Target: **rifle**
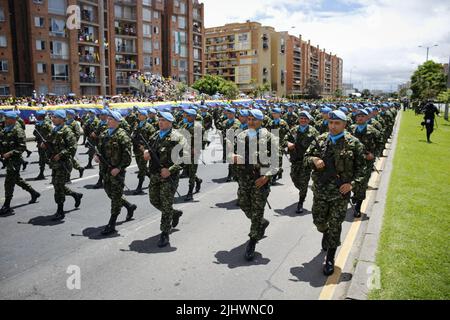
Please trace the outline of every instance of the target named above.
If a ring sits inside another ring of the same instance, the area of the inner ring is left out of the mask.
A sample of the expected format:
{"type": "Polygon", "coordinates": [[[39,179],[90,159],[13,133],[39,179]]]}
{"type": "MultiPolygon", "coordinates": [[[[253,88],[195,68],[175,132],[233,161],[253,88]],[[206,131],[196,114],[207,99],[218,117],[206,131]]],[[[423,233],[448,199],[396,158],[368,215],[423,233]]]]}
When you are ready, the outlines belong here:
{"type": "MultiPolygon", "coordinates": [[[[161,164],[160,159],[158,155],[155,151],[150,145],[148,141],[145,139],[141,133],[139,133],[139,136],[142,141],[146,146],[148,151],[150,152],[151,158],[151,168],[152,166],[154,172],[157,171],[159,172],[161,168],[161,164]]],[[[174,180],[173,182],[172,176],[167,177],[172,185],[175,185],[174,180]]],[[[181,196],[176,188],[175,191],[179,198],[181,196]]]]}
{"type": "MultiPolygon", "coordinates": [[[[47,141],[43,136],[39,130],[35,127],[34,131],[37,133],[41,140],[41,143],[44,143],[47,147],[45,150],[46,155],[48,159],[48,160],[52,160],[51,158],[51,154],[53,154],[53,148],[54,150],[53,143],[47,141]]],[[[70,178],[71,173],[67,168],[62,160],[62,159],[57,162],[60,162],[63,168],[69,176],[70,178]]]]}
{"type": "MultiPolygon", "coordinates": [[[[99,151],[95,145],[93,145],[87,138],[87,143],[92,150],[93,150],[95,155],[97,155],[101,162],[105,165],[110,169],[112,169],[115,167],[111,165],[111,164],[99,151]]],[[[124,184],[125,188],[129,191],[131,191],[128,187],[125,182],[125,177],[124,175],[123,180],[119,175],[115,177],[124,184]]]]}

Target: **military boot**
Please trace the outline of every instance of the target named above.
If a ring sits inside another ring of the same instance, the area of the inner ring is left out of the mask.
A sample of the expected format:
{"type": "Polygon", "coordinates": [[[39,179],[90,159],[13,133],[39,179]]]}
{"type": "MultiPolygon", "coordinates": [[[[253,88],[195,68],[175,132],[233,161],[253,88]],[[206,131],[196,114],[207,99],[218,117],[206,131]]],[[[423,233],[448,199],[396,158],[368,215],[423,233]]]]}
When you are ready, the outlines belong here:
{"type": "Polygon", "coordinates": [[[174,210],[172,221],[172,227],[174,228],[178,225],[180,217],[183,215],[183,212],[179,210],[174,210]]]}
{"type": "Polygon", "coordinates": [[[202,179],[196,178],[195,193],[199,193],[201,189],[202,179]]]}
{"type": "Polygon", "coordinates": [[[304,200],[305,200],[304,198],[300,198],[298,204],[297,203],[297,208],[296,213],[298,214],[302,214],[303,212],[303,208],[304,200]]]}
{"type": "Polygon", "coordinates": [[[31,201],[30,199],[29,204],[37,203],[36,202],[36,200],[42,195],[36,191],[33,188],[31,192],[30,191],[31,197],[31,201]]]}
{"type": "Polygon", "coordinates": [[[134,213],[134,212],[137,208],[138,207],[134,204],[125,203],[124,207],[128,210],[127,211],[126,221],[131,221],[133,217],[134,213]]]}
{"type": "Polygon", "coordinates": [[[138,185],[136,189],[133,193],[133,195],[139,195],[143,194],[142,185],[143,187],[144,179],[146,178],[139,178],[138,185]]]}
{"type": "Polygon", "coordinates": [[[329,276],[333,274],[334,272],[334,264],[335,254],[337,249],[335,248],[329,248],[327,252],[327,255],[325,264],[323,268],[323,271],[324,275],[329,276]]]}
{"type": "Polygon", "coordinates": [[[166,232],[162,232],[160,236],[160,240],[158,242],[158,247],[163,248],[161,247],[166,247],[169,243],[169,234],[166,232]]]}
{"type": "Polygon", "coordinates": [[[40,169],[40,171],[39,175],[35,178],[34,179],[35,181],[44,180],[46,179],[44,175],[44,170],[46,169],[40,169]]]}
{"type": "Polygon", "coordinates": [[[116,231],[115,227],[118,216],[119,215],[111,215],[110,219],[107,226],[104,229],[101,233],[101,234],[105,236],[115,233],[116,231]]]}
{"type": "Polygon", "coordinates": [[[64,203],[60,203],[58,204],[57,205],[57,211],[55,215],[53,216],[52,221],[60,221],[64,219],[65,218],[64,207],[64,203]]]}
{"type": "Polygon", "coordinates": [[[265,230],[266,230],[270,223],[268,220],[264,219],[263,220],[261,224],[261,237],[259,238],[263,238],[265,234],[265,230]]]}
{"type": "Polygon", "coordinates": [[[98,180],[96,184],[93,187],[93,189],[99,189],[103,188],[103,179],[101,175],[100,175],[98,180]]]}
{"type": "Polygon", "coordinates": [[[0,210],[0,215],[10,215],[14,214],[14,211],[11,207],[10,209],[10,204],[12,199],[10,199],[6,198],[4,203],[1,209],[0,210]]]}
{"type": "Polygon", "coordinates": [[[81,200],[83,196],[83,194],[79,193],[73,193],[72,197],[74,198],[75,202],[75,208],[79,208],[80,204],[81,204],[81,200]]]}
{"type": "Polygon", "coordinates": [[[22,166],[23,166],[22,171],[25,171],[27,167],[27,165],[30,163],[26,161],[23,161],[22,166]]]}
{"type": "Polygon", "coordinates": [[[85,168],[80,167],[78,170],[79,172],[79,178],[82,178],[84,173],[85,168]]]}
{"type": "Polygon", "coordinates": [[[250,238],[250,239],[247,245],[245,255],[245,259],[248,261],[250,261],[254,259],[255,249],[257,241],[254,239],[250,238]]]}
{"type": "Polygon", "coordinates": [[[357,200],[355,204],[354,211],[354,217],[356,218],[360,218],[361,216],[361,210],[362,202],[364,201],[360,200],[357,200]]]}
{"type": "Polygon", "coordinates": [[[28,159],[32,153],[32,151],[26,150],[27,156],[28,159]]]}
{"type": "Polygon", "coordinates": [[[189,190],[187,195],[185,196],[184,200],[185,202],[190,201],[194,200],[193,199],[193,192],[194,186],[189,186],[189,190]]]}

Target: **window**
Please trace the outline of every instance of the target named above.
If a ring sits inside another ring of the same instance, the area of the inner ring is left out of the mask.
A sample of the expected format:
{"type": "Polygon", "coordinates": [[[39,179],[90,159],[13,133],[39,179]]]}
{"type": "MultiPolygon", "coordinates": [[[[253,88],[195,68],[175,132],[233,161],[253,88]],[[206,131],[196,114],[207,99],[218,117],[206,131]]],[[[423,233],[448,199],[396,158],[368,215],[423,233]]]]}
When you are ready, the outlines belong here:
{"type": "Polygon", "coordinates": [[[47,72],[46,69],[46,64],[44,63],[37,63],[37,73],[40,74],[45,74],[47,72]]]}
{"type": "Polygon", "coordinates": [[[159,12],[158,11],[154,11],[153,14],[153,18],[155,19],[159,19],[159,12]]]}
{"type": "Polygon", "coordinates": [[[179,35],[179,39],[181,44],[185,44],[187,43],[186,32],[180,32],[178,33],[179,35]]]}
{"type": "Polygon", "coordinates": [[[151,6],[152,4],[152,0],[143,0],[143,5],[151,6]]]}
{"type": "Polygon", "coordinates": [[[150,40],[144,39],[143,44],[143,51],[146,53],[151,53],[152,51],[152,41],[150,40]]]}
{"type": "Polygon", "coordinates": [[[180,6],[180,2],[178,0],[174,0],[174,5],[175,7],[179,7],[180,6]]]}
{"type": "Polygon", "coordinates": [[[0,72],[7,72],[8,70],[8,61],[6,60],[0,60],[0,72]]]}
{"type": "Polygon", "coordinates": [[[198,49],[194,49],[194,59],[197,60],[201,60],[200,57],[200,50],[198,49]]]}
{"type": "Polygon", "coordinates": [[[51,18],[50,21],[49,31],[54,35],[61,36],[65,36],[65,21],[61,19],[57,19],[51,18]]]}
{"type": "Polygon", "coordinates": [[[69,76],[68,65],[66,64],[52,64],[51,67],[52,76],[52,80],[56,80],[67,81],[69,76]]]}
{"type": "Polygon", "coordinates": [[[45,50],[45,41],[43,40],[36,40],[36,50],[45,50]]]}
{"type": "Polygon", "coordinates": [[[44,94],[44,95],[48,94],[48,87],[45,85],[41,85],[40,87],[39,85],[38,93],[40,94],[44,94]]]}
{"type": "Polygon", "coordinates": [[[44,27],[44,18],[42,17],[35,17],[35,27],[44,27]]]}
{"type": "Polygon", "coordinates": [[[159,27],[154,27],[154,34],[159,34],[159,27]]]}
{"type": "Polygon", "coordinates": [[[143,9],[143,20],[146,21],[151,21],[151,15],[152,17],[151,11],[150,9],[144,8],[143,9]]]}
{"type": "Polygon", "coordinates": [[[66,4],[66,0],[48,0],[48,12],[57,14],[64,15],[66,14],[66,10],[67,6],[66,4]]]}
{"type": "Polygon", "coordinates": [[[59,96],[63,95],[67,95],[70,91],[71,90],[69,86],[54,86],[52,92],[59,96]]]}
{"type": "Polygon", "coordinates": [[[174,67],[178,67],[178,61],[176,59],[172,59],[172,66],[174,67]]]}
{"type": "Polygon", "coordinates": [[[180,14],[186,14],[186,4],[184,3],[180,3],[180,14]]]}
{"type": "Polygon", "coordinates": [[[51,57],[53,59],[68,59],[69,52],[68,48],[68,44],[64,42],[58,41],[51,41],[50,43],[51,57]]]}
{"type": "Polygon", "coordinates": [[[5,35],[1,35],[0,38],[0,47],[7,47],[7,40],[5,35]]]}
{"type": "Polygon", "coordinates": [[[152,57],[150,56],[144,56],[143,61],[144,68],[151,68],[152,66],[152,57]]]}
{"type": "Polygon", "coordinates": [[[0,21],[5,21],[5,16],[4,9],[2,8],[0,8],[0,21]]]}
{"type": "Polygon", "coordinates": [[[187,75],[185,74],[180,74],[179,77],[179,81],[182,82],[186,83],[187,81],[187,75]]]}
{"type": "Polygon", "coordinates": [[[181,29],[185,29],[186,27],[186,18],[184,17],[179,16],[178,19],[178,27],[181,29]]]}
{"type": "Polygon", "coordinates": [[[179,71],[187,71],[187,60],[179,60],[179,71]]]}
{"type": "Polygon", "coordinates": [[[10,95],[9,86],[0,86],[0,96],[6,96],[10,95]]]}
{"type": "Polygon", "coordinates": [[[177,22],[177,17],[173,15],[172,18],[172,22],[175,23],[177,22]]]}
{"type": "Polygon", "coordinates": [[[149,24],[144,23],[143,26],[143,35],[147,37],[151,37],[152,31],[152,26],[149,24]]]}
{"type": "Polygon", "coordinates": [[[160,48],[159,41],[155,41],[153,44],[153,47],[155,50],[159,50],[160,48]]]}
{"type": "Polygon", "coordinates": [[[154,58],[154,65],[160,65],[160,59],[158,58],[154,58]]]}
{"type": "Polygon", "coordinates": [[[187,49],[186,45],[181,45],[180,48],[180,57],[187,57],[187,49]]]}

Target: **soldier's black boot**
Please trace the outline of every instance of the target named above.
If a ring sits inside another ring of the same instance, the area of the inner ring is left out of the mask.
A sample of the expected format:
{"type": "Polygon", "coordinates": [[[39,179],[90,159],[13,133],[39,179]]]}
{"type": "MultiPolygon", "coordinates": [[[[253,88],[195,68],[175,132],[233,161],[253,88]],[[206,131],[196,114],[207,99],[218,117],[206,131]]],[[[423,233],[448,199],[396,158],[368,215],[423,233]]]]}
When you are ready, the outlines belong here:
{"type": "Polygon", "coordinates": [[[323,271],[324,275],[329,276],[333,274],[334,272],[334,264],[335,254],[337,249],[335,248],[329,248],[327,252],[327,255],[325,264],[323,268],[323,271]]]}
{"type": "Polygon", "coordinates": [[[142,188],[145,178],[139,178],[138,185],[136,189],[133,193],[133,195],[139,195],[143,194],[143,192],[142,188]]]}
{"type": "Polygon", "coordinates": [[[98,180],[96,184],[93,187],[93,189],[99,189],[103,188],[103,179],[101,175],[100,175],[98,180]]]}
{"type": "Polygon", "coordinates": [[[261,238],[263,238],[265,234],[265,230],[266,230],[270,223],[268,220],[264,219],[263,220],[261,224],[261,238]]]}
{"type": "Polygon", "coordinates": [[[108,223],[104,229],[101,233],[101,234],[105,236],[115,233],[116,231],[115,227],[118,216],[119,215],[111,215],[110,219],[108,223]]]}
{"type": "Polygon", "coordinates": [[[280,179],[282,179],[283,169],[279,169],[281,170],[279,171],[277,180],[280,179]]]}
{"type": "Polygon", "coordinates": [[[78,170],[79,172],[79,178],[82,178],[84,173],[85,168],[80,167],[78,170]]]}
{"type": "Polygon", "coordinates": [[[361,210],[362,202],[364,201],[358,200],[357,199],[354,209],[354,217],[356,218],[360,218],[361,216],[361,210]]]}
{"type": "Polygon", "coordinates": [[[193,192],[194,186],[189,186],[189,190],[187,195],[185,196],[184,200],[185,202],[190,201],[194,200],[193,199],[193,192]]]}
{"type": "Polygon", "coordinates": [[[181,210],[174,210],[172,221],[172,227],[174,228],[178,225],[180,217],[184,214],[183,213],[181,210]]]}
{"type": "Polygon", "coordinates": [[[64,208],[64,203],[60,203],[58,204],[57,205],[57,211],[55,215],[53,216],[52,221],[59,221],[64,219],[65,217],[64,208]]]}
{"type": "Polygon", "coordinates": [[[30,199],[29,204],[37,203],[36,202],[36,201],[41,195],[41,194],[34,190],[33,190],[30,192],[31,196],[31,201],[30,199]]]}
{"type": "Polygon", "coordinates": [[[39,174],[34,180],[36,181],[41,180],[45,180],[44,172],[45,168],[44,169],[40,169],[40,173],[39,174]]]}
{"type": "Polygon", "coordinates": [[[305,200],[304,198],[300,198],[298,204],[297,203],[297,208],[296,213],[298,214],[302,214],[303,212],[303,208],[304,200],[305,200]]]}
{"type": "Polygon", "coordinates": [[[32,151],[26,150],[27,156],[28,159],[32,153],[32,151]]]}
{"type": "Polygon", "coordinates": [[[196,180],[195,193],[199,193],[201,189],[202,179],[196,178],[196,180]]]}
{"type": "Polygon", "coordinates": [[[72,197],[74,198],[75,202],[75,208],[79,208],[80,204],[81,204],[81,200],[83,196],[83,194],[79,193],[73,193],[72,197]]]}
{"type": "Polygon", "coordinates": [[[29,163],[30,162],[24,161],[23,160],[22,167],[22,171],[25,171],[27,166],[29,163]]]}
{"type": "Polygon", "coordinates": [[[94,168],[92,164],[92,160],[94,160],[90,157],[89,157],[88,161],[88,165],[84,168],[87,169],[92,169],[94,168]]]}
{"type": "Polygon", "coordinates": [[[138,207],[134,204],[125,203],[124,206],[127,210],[126,222],[127,221],[131,221],[133,217],[134,213],[134,212],[137,208],[138,207]]]}
{"type": "Polygon", "coordinates": [[[257,241],[254,239],[250,238],[250,239],[247,245],[245,255],[245,259],[248,261],[250,261],[254,259],[255,251],[255,249],[257,241]]]}
{"type": "Polygon", "coordinates": [[[169,234],[165,232],[162,232],[160,236],[160,238],[157,245],[161,248],[167,246],[169,243],[169,234]]]}
{"type": "Polygon", "coordinates": [[[231,170],[229,170],[228,173],[226,180],[226,182],[231,182],[232,181],[232,177],[231,170]]]}
{"type": "Polygon", "coordinates": [[[1,209],[0,210],[0,215],[9,215],[14,214],[14,211],[11,207],[10,209],[10,204],[12,199],[7,198],[4,203],[1,209]]]}

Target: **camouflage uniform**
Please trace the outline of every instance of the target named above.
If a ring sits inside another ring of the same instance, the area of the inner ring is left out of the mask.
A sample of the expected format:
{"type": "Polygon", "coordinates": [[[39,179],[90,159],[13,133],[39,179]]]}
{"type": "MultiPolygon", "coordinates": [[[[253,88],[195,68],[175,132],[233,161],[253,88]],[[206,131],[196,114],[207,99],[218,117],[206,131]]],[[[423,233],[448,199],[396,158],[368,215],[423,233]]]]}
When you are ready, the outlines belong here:
{"type": "MultiPolygon", "coordinates": [[[[223,148],[223,161],[226,162],[227,158],[227,145],[228,145],[232,146],[234,141],[229,141],[227,135],[228,130],[234,130],[234,131],[239,129],[241,123],[240,122],[237,118],[234,118],[233,121],[229,121],[229,119],[223,121],[220,125],[218,129],[221,131],[221,135],[223,148]]],[[[228,169],[227,181],[231,181],[231,179],[234,175],[233,168],[235,167],[231,164],[229,164],[228,169]]]]}
{"type": "Polygon", "coordinates": [[[80,194],[75,193],[65,185],[66,181],[70,180],[70,173],[72,169],[72,156],[76,151],[76,142],[75,137],[71,129],[66,125],[64,124],[60,126],[53,128],[52,132],[48,141],[47,148],[47,152],[52,170],[52,181],[54,188],[54,198],[58,208],[57,214],[54,218],[64,218],[63,206],[65,201],[65,196],[68,195],[74,197],[76,203],[75,207],[78,207],[77,202],[77,198],[80,194]],[[52,160],[55,155],[61,156],[59,161],[52,160]]]}
{"type": "MultiPolygon", "coordinates": [[[[84,124],[83,130],[84,134],[87,138],[86,138],[88,142],[95,146],[97,144],[96,143],[95,139],[91,138],[91,133],[95,132],[96,129],[100,122],[98,118],[94,115],[93,117],[88,117],[88,118],[84,124]]],[[[86,168],[92,168],[92,160],[94,155],[94,151],[92,147],[89,147],[88,156],[88,164],[86,168]]]]}
{"type": "Polygon", "coordinates": [[[314,170],[312,175],[314,199],[312,209],[313,220],[319,232],[324,234],[322,245],[324,249],[335,249],[341,244],[340,239],[342,224],[345,218],[350,197],[350,193],[344,196],[339,191],[339,186],[343,183],[351,183],[353,188],[357,189],[363,181],[365,176],[365,169],[364,148],[360,141],[345,131],[345,135],[334,144],[328,138],[328,133],[320,135],[318,139],[309,147],[305,155],[304,160],[305,165],[309,166],[314,170]],[[336,174],[323,181],[329,169],[327,165],[323,171],[316,170],[313,160],[314,156],[326,161],[327,157],[333,163],[336,169],[336,174]]]}
{"type": "Polygon", "coordinates": [[[33,131],[37,144],[38,153],[39,157],[39,163],[40,173],[37,178],[44,179],[44,172],[46,163],[48,163],[47,155],[45,150],[41,148],[42,139],[40,136],[41,134],[46,141],[49,137],[51,135],[52,127],[51,121],[46,117],[43,121],[37,121],[35,124],[35,130],[33,131]]]}
{"type": "Polygon", "coordinates": [[[9,126],[5,126],[1,132],[0,130],[0,154],[4,154],[12,151],[12,156],[3,160],[6,167],[6,176],[4,184],[5,192],[5,202],[2,209],[0,210],[0,214],[4,214],[12,211],[10,208],[10,203],[13,197],[15,185],[19,186],[23,189],[31,194],[32,198],[31,204],[38,198],[38,193],[26,182],[20,177],[20,169],[22,162],[22,154],[26,148],[26,140],[25,133],[20,124],[16,122],[15,125],[9,126]]]}
{"type": "Polygon", "coordinates": [[[180,143],[185,151],[187,147],[184,136],[172,129],[161,138],[160,131],[154,134],[149,143],[152,148],[159,158],[159,167],[156,159],[150,159],[150,177],[149,196],[151,204],[162,213],[160,228],[163,233],[169,233],[172,227],[172,221],[175,215],[180,214],[180,211],[174,210],[173,206],[174,200],[174,196],[178,187],[179,179],[179,172],[182,168],[181,164],[175,163],[171,157],[172,151],[180,143]],[[162,168],[167,168],[171,174],[169,178],[163,179],[160,175],[162,168]]]}
{"type": "Polygon", "coordinates": [[[282,144],[285,138],[285,137],[289,132],[289,126],[287,122],[281,118],[277,123],[274,118],[270,123],[268,127],[269,130],[280,130],[278,131],[279,137],[279,144],[280,148],[279,153],[279,162],[278,166],[279,168],[278,175],[274,177],[273,181],[274,183],[276,178],[280,179],[282,178],[283,168],[283,153],[282,144]]]}
{"type": "Polygon", "coordinates": [[[251,226],[249,236],[253,241],[259,241],[264,235],[264,229],[268,226],[268,222],[264,217],[264,210],[270,191],[270,181],[271,177],[277,174],[278,170],[277,163],[262,163],[260,155],[263,150],[257,150],[251,154],[249,146],[251,141],[252,145],[256,140],[256,146],[264,145],[267,146],[266,153],[267,158],[271,161],[271,152],[273,143],[275,150],[279,150],[278,139],[265,128],[261,128],[258,132],[257,138],[249,138],[249,130],[245,130],[238,135],[235,148],[239,149],[245,147],[245,160],[245,164],[237,164],[236,169],[239,187],[238,194],[239,205],[241,209],[251,221],[251,226]],[[255,185],[256,180],[262,176],[269,176],[269,182],[258,190],[255,185]]]}
{"type": "MultiPolygon", "coordinates": [[[[73,155],[72,153],[72,161],[73,169],[80,171],[84,170],[85,169],[81,167],[79,163],[75,158],[76,153],[78,146],[78,142],[81,135],[81,127],[79,123],[79,122],[74,119],[69,119],[71,120],[66,121],[66,125],[71,129],[74,135],[76,142],[75,151],[73,155]]],[[[81,171],[80,174],[81,176],[81,171]]]]}
{"type": "Polygon", "coordinates": [[[142,137],[148,142],[155,132],[154,128],[149,122],[144,121],[138,123],[131,137],[133,144],[133,153],[134,153],[139,172],[138,173],[138,177],[139,181],[138,186],[135,192],[137,194],[142,192],[142,185],[148,173],[147,161],[144,158],[143,152],[141,149],[142,145],[145,149],[145,144],[142,137]]]}
{"type": "Polygon", "coordinates": [[[284,120],[286,121],[290,128],[294,127],[298,122],[298,116],[297,114],[293,112],[291,113],[288,112],[284,114],[283,119],[284,120]]]}
{"type": "Polygon", "coordinates": [[[114,232],[115,223],[121,211],[121,207],[125,207],[128,211],[127,220],[130,220],[132,216],[132,212],[137,208],[128,202],[123,196],[123,191],[125,184],[126,168],[131,164],[131,139],[123,129],[118,128],[114,130],[107,129],[102,132],[99,137],[99,141],[98,150],[101,156],[99,157],[101,174],[103,176],[104,184],[104,189],[107,195],[111,200],[111,219],[109,225],[114,232]],[[111,170],[115,168],[120,169],[120,173],[116,176],[111,175],[111,170]]]}
{"type": "Polygon", "coordinates": [[[291,171],[290,175],[295,187],[299,190],[299,205],[304,203],[307,194],[309,181],[311,174],[311,168],[304,165],[304,154],[314,140],[316,140],[319,135],[318,131],[313,126],[309,125],[305,131],[301,132],[301,127],[298,125],[290,130],[289,134],[285,136],[284,147],[287,147],[288,142],[295,144],[295,149],[289,152],[291,164],[291,171]]]}
{"type": "Polygon", "coordinates": [[[328,124],[328,120],[322,119],[320,119],[315,122],[316,123],[315,127],[317,131],[321,134],[325,133],[329,131],[328,124]]]}
{"type": "Polygon", "coordinates": [[[152,125],[156,132],[157,131],[159,130],[159,122],[158,117],[156,117],[153,119],[149,117],[148,119],[148,123],[152,125]]]}

